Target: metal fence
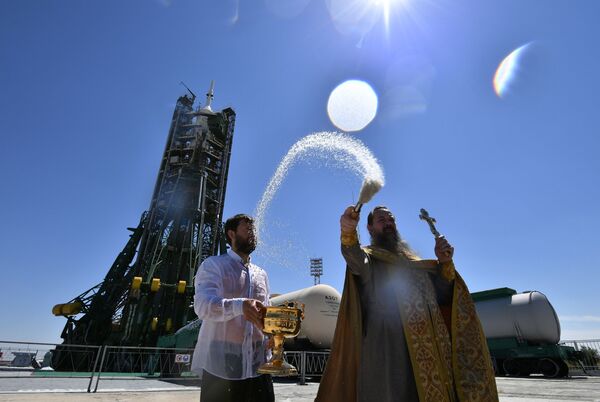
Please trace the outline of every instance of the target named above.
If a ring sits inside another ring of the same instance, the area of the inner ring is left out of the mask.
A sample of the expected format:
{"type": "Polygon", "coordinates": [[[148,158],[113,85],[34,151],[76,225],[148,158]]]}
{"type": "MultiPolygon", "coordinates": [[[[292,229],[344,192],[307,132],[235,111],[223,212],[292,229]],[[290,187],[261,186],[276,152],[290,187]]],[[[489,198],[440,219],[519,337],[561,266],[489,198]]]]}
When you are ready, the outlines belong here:
{"type": "Polygon", "coordinates": [[[193,350],[185,349],[74,345],[67,345],[48,343],[0,341],[0,393],[63,389],[82,392],[94,392],[98,390],[100,379],[120,381],[120,388],[131,389],[161,388],[166,383],[171,383],[169,389],[181,388],[180,385],[189,385],[198,386],[198,378],[190,370],[193,350]],[[131,385],[131,380],[145,380],[152,379],[161,381],[154,383],[149,382],[137,387],[131,385]]]}
{"type": "Polygon", "coordinates": [[[286,361],[296,367],[298,371],[299,379],[299,384],[306,384],[306,377],[321,377],[325,369],[325,366],[330,353],[329,351],[321,351],[317,352],[309,351],[289,351],[284,353],[286,361]]]}
{"type": "MultiPolygon", "coordinates": [[[[100,360],[97,370],[93,373],[88,392],[97,392],[100,380],[145,379],[159,379],[163,381],[169,381],[188,386],[199,386],[199,379],[197,375],[191,372],[191,367],[194,349],[189,349],[138,347],[127,347],[107,346],[102,348],[100,360]],[[91,385],[95,377],[95,386],[91,385]]],[[[286,361],[296,367],[300,384],[305,384],[308,377],[320,377],[324,370],[330,351],[315,352],[311,351],[290,351],[284,353],[286,361]]]]}
{"type": "MultiPolygon", "coordinates": [[[[0,371],[5,373],[10,372],[12,376],[22,377],[23,376],[29,376],[31,372],[46,372],[53,371],[53,365],[60,359],[66,369],[53,376],[72,377],[82,377],[77,372],[91,372],[96,364],[101,346],[77,345],[62,345],[50,343],[6,341],[0,341],[0,371]]],[[[3,375],[3,377],[10,377],[10,375],[3,375]]]]}
{"type": "MultiPolygon", "coordinates": [[[[117,386],[117,389],[141,390],[146,389],[165,389],[166,384],[171,389],[178,389],[196,387],[200,385],[198,376],[191,372],[193,349],[144,347],[71,345],[47,343],[0,341],[0,393],[58,389],[65,389],[81,392],[97,392],[100,387],[100,382],[117,386]]],[[[321,377],[330,352],[296,351],[284,352],[286,360],[298,369],[298,382],[304,384],[307,378],[321,377]]]]}
{"type": "Polygon", "coordinates": [[[578,359],[582,364],[583,372],[588,375],[600,376],[600,339],[594,339],[592,340],[567,340],[559,342],[561,345],[572,346],[578,353],[578,359]]]}
{"type": "Polygon", "coordinates": [[[0,392],[19,392],[59,388],[64,389],[85,391],[90,386],[93,374],[98,364],[101,350],[101,346],[77,345],[63,345],[51,343],[4,341],[0,341],[0,392]],[[52,367],[59,363],[64,369],[57,371],[52,367]]]}
{"type": "MultiPolygon", "coordinates": [[[[47,343],[0,341],[0,392],[20,392],[29,390],[35,387],[39,389],[53,389],[64,388],[64,384],[68,382],[70,390],[84,392],[97,392],[101,380],[122,384],[125,388],[133,390],[164,389],[165,383],[171,389],[189,389],[189,387],[199,387],[199,379],[191,370],[194,349],[109,346],[67,345],[47,343]],[[61,367],[60,372],[52,367],[61,367]],[[137,382],[137,386],[130,385],[137,382]],[[67,378],[71,380],[58,380],[67,378]],[[146,380],[139,382],[133,380],[146,380]]],[[[322,376],[330,351],[287,351],[283,353],[287,361],[298,369],[298,382],[303,385],[308,378],[317,378],[322,376]]],[[[571,346],[577,351],[581,366],[582,374],[593,375],[600,375],[600,339],[592,340],[568,340],[560,342],[561,345],[571,346]]]]}
{"type": "Polygon", "coordinates": [[[193,349],[170,348],[143,347],[103,346],[101,353],[100,362],[97,369],[92,375],[88,392],[96,392],[101,379],[119,381],[126,379],[131,380],[137,380],[156,379],[181,385],[199,386],[198,376],[191,372],[191,365],[193,354],[193,349]],[[92,391],[92,383],[95,376],[96,381],[92,391]]]}

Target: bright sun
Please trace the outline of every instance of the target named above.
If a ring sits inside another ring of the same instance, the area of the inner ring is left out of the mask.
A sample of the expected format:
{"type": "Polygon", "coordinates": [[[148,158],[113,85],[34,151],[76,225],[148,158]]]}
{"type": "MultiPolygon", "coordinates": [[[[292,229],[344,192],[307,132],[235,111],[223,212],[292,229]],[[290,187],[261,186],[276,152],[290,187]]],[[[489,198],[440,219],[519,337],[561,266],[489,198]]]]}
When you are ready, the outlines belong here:
{"type": "Polygon", "coordinates": [[[369,0],[373,5],[381,8],[382,10],[385,27],[386,28],[386,32],[390,32],[389,31],[390,11],[393,4],[401,0],[369,0]]]}

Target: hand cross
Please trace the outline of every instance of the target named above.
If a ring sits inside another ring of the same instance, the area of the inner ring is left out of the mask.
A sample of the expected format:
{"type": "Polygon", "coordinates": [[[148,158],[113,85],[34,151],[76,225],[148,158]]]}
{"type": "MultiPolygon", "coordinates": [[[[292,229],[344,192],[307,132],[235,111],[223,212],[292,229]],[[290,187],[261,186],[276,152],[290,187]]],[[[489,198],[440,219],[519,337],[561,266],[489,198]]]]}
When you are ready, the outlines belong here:
{"type": "Polygon", "coordinates": [[[421,208],[419,217],[421,220],[425,220],[427,222],[432,233],[436,239],[442,237],[442,236],[437,230],[435,227],[434,223],[436,223],[436,222],[435,218],[429,216],[429,213],[423,208],[421,208]]]}

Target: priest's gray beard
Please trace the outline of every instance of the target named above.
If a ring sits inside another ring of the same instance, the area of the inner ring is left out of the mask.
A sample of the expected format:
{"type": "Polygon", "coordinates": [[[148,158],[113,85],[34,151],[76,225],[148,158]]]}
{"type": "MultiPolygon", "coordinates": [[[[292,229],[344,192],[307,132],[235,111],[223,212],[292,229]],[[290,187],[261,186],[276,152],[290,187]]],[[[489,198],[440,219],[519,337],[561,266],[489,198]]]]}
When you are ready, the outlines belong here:
{"type": "Polygon", "coordinates": [[[415,252],[411,249],[407,242],[404,241],[397,230],[390,228],[385,228],[382,232],[373,234],[371,236],[371,244],[380,247],[393,253],[399,255],[403,254],[408,257],[410,256],[415,257],[417,256],[415,252]]]}

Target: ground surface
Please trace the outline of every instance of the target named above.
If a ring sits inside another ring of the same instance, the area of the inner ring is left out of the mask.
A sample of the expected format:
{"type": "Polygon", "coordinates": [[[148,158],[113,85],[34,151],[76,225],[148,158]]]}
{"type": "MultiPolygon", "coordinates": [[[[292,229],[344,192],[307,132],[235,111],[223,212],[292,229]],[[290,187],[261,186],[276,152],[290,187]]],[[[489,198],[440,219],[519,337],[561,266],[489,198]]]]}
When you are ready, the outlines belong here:
{"type": "MultiPolygon", "coordinates": [[[[118,401],[122,402],[145,401],[169,401],[186,402],[199,400],[200,388],[188,381],[183,385],[165,381],[142,379],[101,379],[97,393],[86,393],[90,378],[44,378],[16,377],[0,373],[0,401],[46,401],[50,402],[93,401],[118,401]]],[[[518,378],[496,378],[501,402],[517,402],[600,401],[600,377],[576,377],[568,379],[518,378]]],[[[306,385],[298,385],[293,382],[276,382],[275,386],[276,402],[304,402],[313,401],[318,388],[318,383],[310,382],[306,385]]]]}

